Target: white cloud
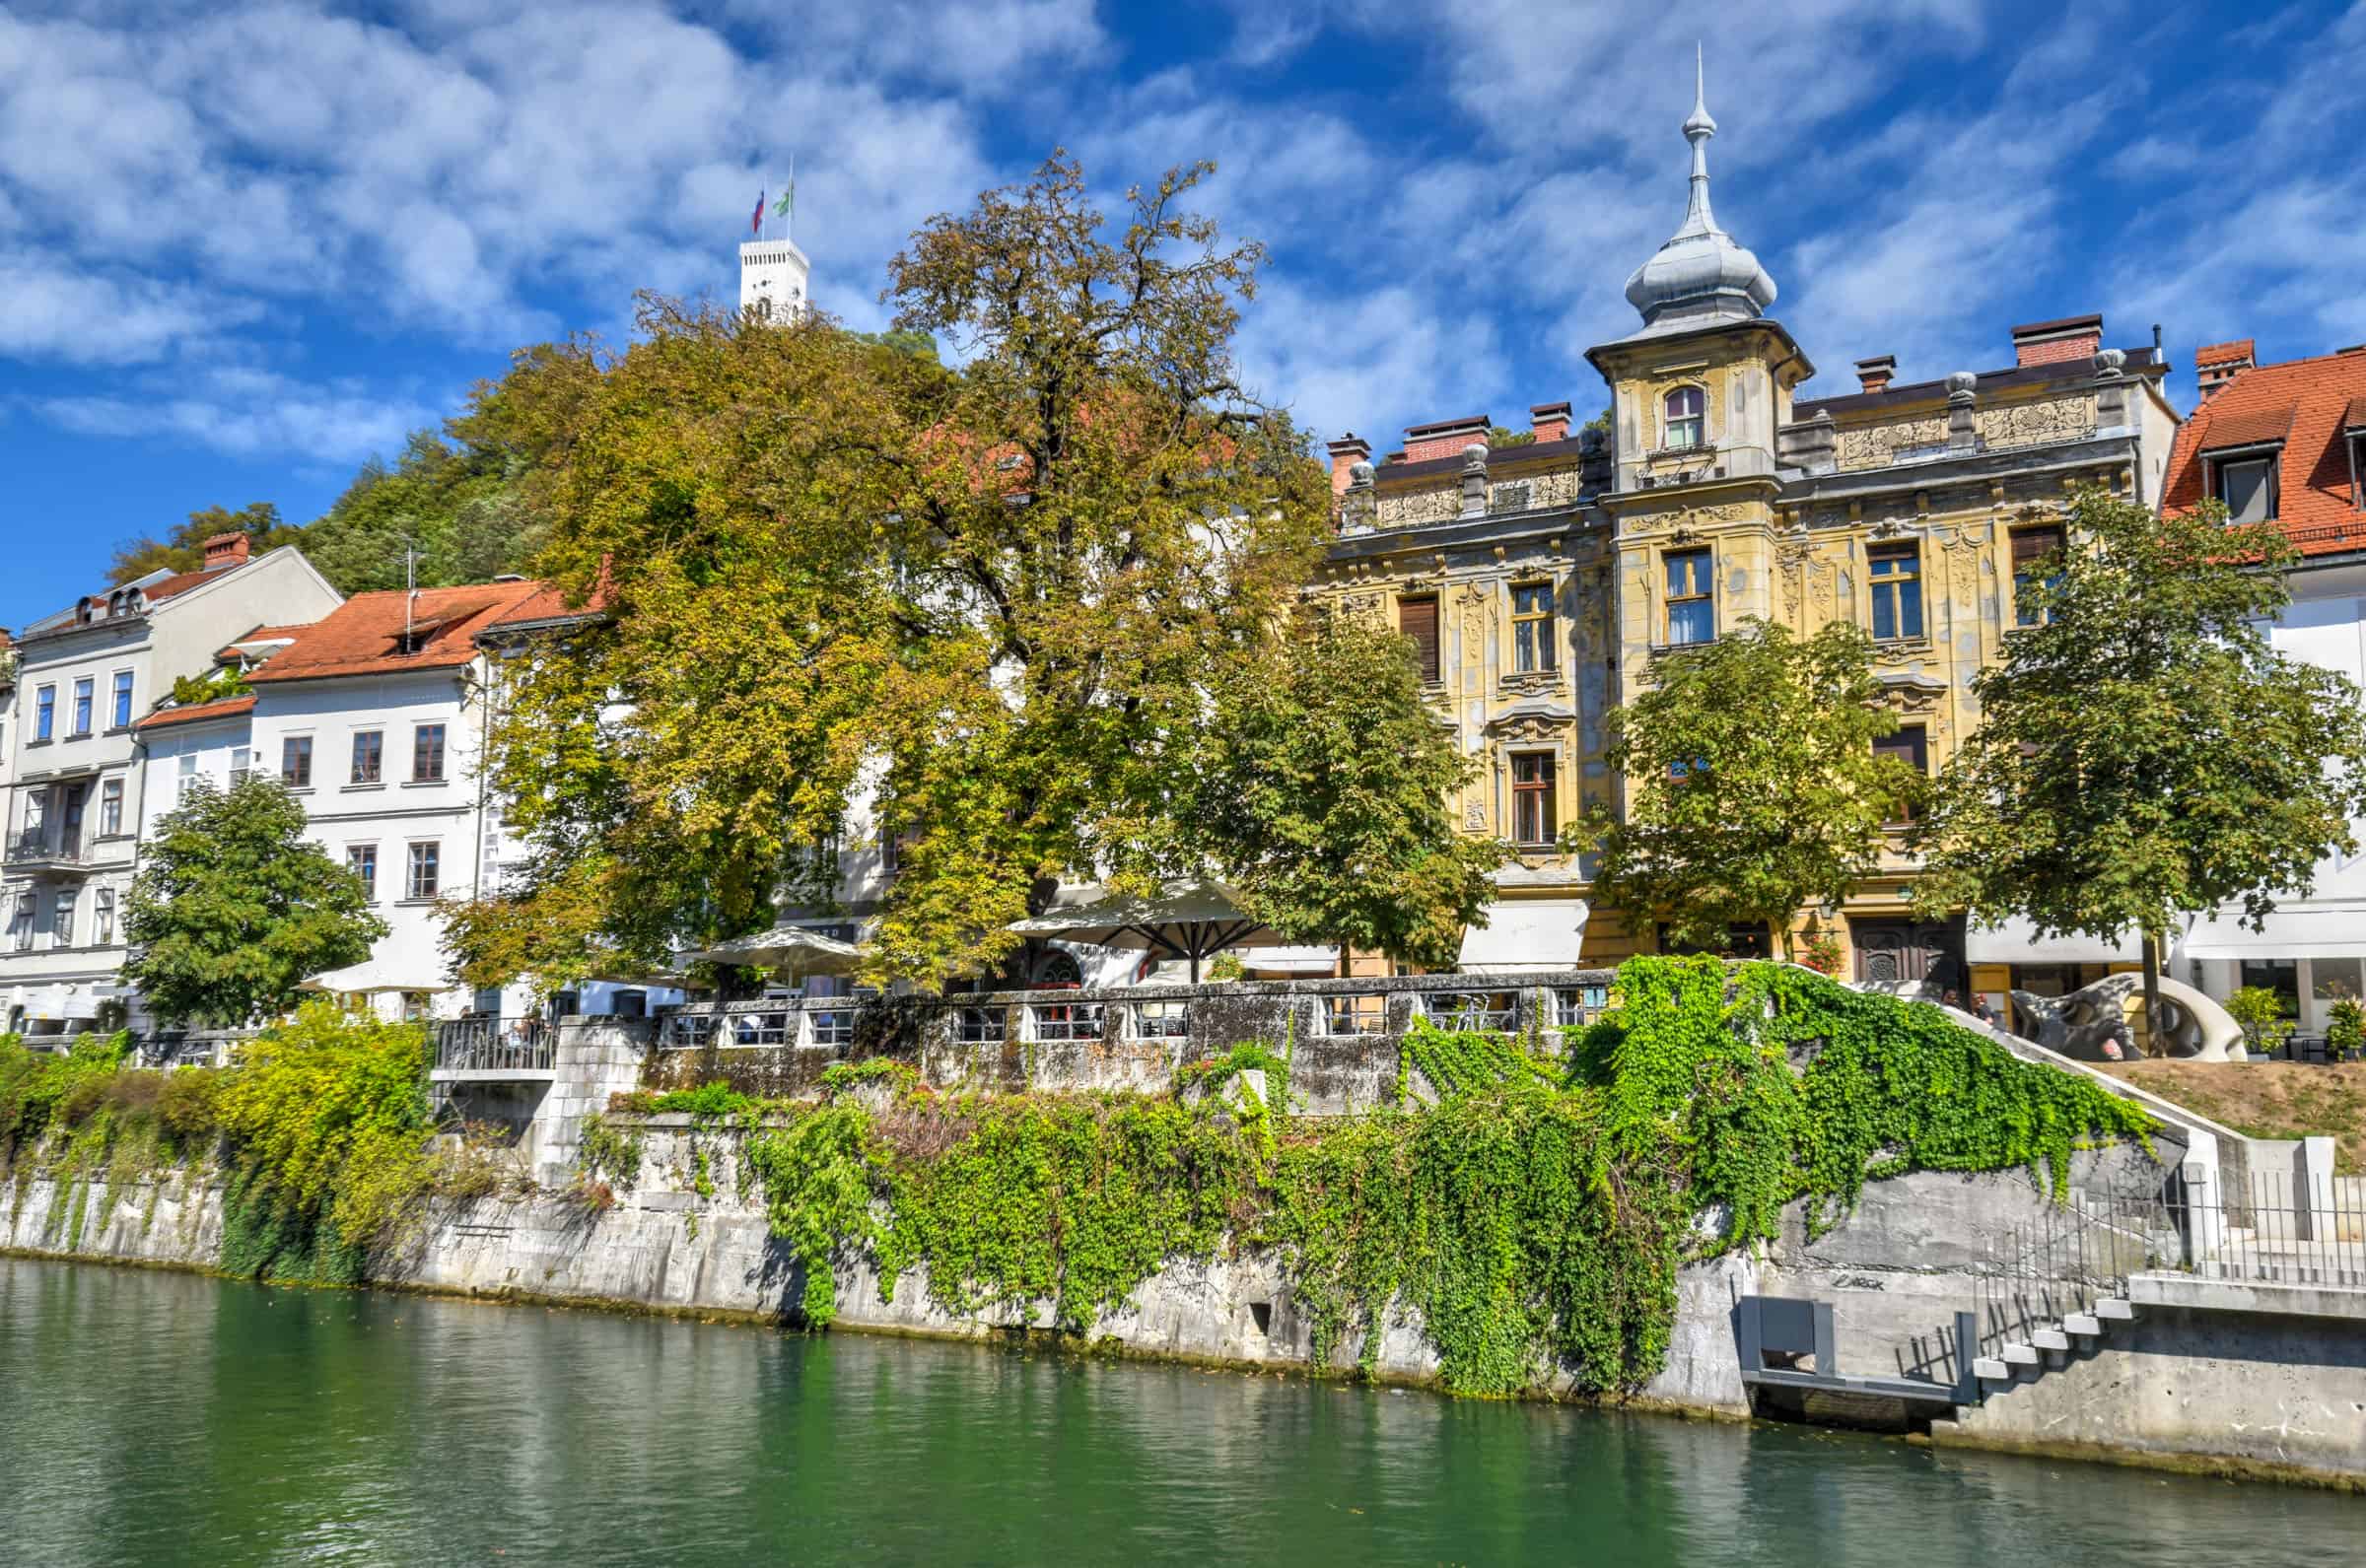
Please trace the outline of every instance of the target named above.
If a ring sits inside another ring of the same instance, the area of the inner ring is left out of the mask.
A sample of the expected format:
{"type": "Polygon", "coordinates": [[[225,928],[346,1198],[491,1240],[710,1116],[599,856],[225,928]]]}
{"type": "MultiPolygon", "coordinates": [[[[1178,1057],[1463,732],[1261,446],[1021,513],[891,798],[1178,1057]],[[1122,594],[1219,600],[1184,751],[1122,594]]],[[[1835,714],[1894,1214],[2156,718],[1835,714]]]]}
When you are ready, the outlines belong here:
{"type": "Polygon", "coordinates": [[[283,454],[345,464],[400,449],[408,431],[436,423],[437,411],[414,402],[390,400],[380,391],[354,382],[311,386],[270,372],[226,366],[141,384],[134,395],[113,393],[36,399],[32,407],[59,427],[77,434],[120,438],[160,438],[243,456],[283,454]]]}

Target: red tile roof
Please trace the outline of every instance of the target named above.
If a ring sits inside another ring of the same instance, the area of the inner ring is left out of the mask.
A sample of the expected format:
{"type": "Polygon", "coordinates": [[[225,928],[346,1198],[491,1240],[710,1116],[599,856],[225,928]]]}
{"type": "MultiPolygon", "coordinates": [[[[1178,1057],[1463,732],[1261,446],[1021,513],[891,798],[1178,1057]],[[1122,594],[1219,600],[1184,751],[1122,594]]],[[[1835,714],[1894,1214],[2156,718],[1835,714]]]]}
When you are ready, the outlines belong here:
{"type": "Polygon", "coordinates": [[[422,590],[413,598],[402,589],[357,594],[320,621],[299,632],[295,642],[247,676],[256,684],[463,666],[476,655],[472,636],[546,589],[546,583],[521,580],[422,590]],[[420,641],[416,651],[403,651],[401,645],[406,624],[406,599],[409,624],[420,641]]]}
{"type": "Polygon", "coordinates": [[[165,599],[217,579],[226,574],[247,564],[245,561],[236,561],[207,570],[180,573],[149,585],[141,590],[147,600],[153,602],[165,599]]]}
{"type": "Polygon", "coordinates": [[[2247,433],[2280,428],[2283,432],[2278,483],[2278,513],[2283,526],[2305,554],[2320,555],[2366,548],[2366,514],[2355,504],[2345,425],[2353,407],[2366,398],[2366,352],[2352,351],[2246,369],[2203,402],[2181,429],[2171,458],[2163,502],[2164,512],[2184,512],[2206,499],[2203,451],[2261,439],[2247,433]]]}
{"type": "Polygon", "coordinates": [[[134,728],[145,731],[174,725],[235,716],[251,712],[256,701],[251,694],[210,702],[163,709],[139,720],[134,728]]]}
{"type": "Polygon", "coordinates": [[[2255,352],[2255,340],[2245,339],[2203,346],[2196,351],[2195,362],[2197,367],[2246,361],[2252,358],[2255,352]]]}
{"type": "Polygon", "coordinates": [[[511,627],[595,615],[605,609],[611,597],[610,587],[604,574],[583,604],[569,604],[565,591],[557,584],[545,581],[530,584],[536,590],[488,624],[495,627],[511,627]]]}
{"type": "Polygon", "coordinates": [[[217,660],[226,662],[236,656],[238,649],[266,642],[286,642],[309,630],[313,622],[289,625],[271,625],[259,626],[244,636],[234,640],[216,653],[217,660]]]}

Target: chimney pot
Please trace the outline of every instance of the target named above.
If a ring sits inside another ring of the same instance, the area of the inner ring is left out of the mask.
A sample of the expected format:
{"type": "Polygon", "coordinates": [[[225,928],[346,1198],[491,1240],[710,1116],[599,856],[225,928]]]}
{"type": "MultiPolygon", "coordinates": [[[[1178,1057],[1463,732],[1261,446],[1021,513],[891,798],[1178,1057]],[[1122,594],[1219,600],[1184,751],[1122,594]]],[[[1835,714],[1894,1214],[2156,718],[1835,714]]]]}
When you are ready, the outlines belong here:
{"type": "Polygon", "coordinates": [[[2198,396],[2205,400],[2242,371],[2256,366],[2256,340],[2244,339],[2202,346],[2195,354],[2195,383],[2198,396]]]}
{"type": "Polygon", "coordinates": [[[1349,432],[1343,438],[1328,443],[1326,446],[1331,468],[1331,478],[1335,497],[1343,494],[1350,484],[1352,469],[1359,462],[1367,463],[1372,449],[1367,442],[1349,432]]]}
{"type": "Polygon", "coordinates": [[[2099,312],[2014,326],[2011,332],[2018,367],[2091,360],[2102,344],[2103,318],[2099,312]]]}
{"type": "Polygon", "coordinates": [[[1540,443],[1562,441],[1567,438],[1571,420],[1571,405],[1567,400],[1532,406],[1530,410],[1532,432],[1536,441],[1540,443]]]}
{"type": "Polygon", "coordinates": [[[1860,379],[1861,390],[1866,393],[1875,393],[1885,390],[1895,376],[1896,361],[1894,355],[1881,355],[1855,362],[1855,368],[1860,379]]]}
{"type": "Polygon", "coordinates": [[[248,559],[251,548],[251,537],[244,532],[227,532],[210,537],[203,542],[203,567],[207,570],[243,563],[248,559]]]}

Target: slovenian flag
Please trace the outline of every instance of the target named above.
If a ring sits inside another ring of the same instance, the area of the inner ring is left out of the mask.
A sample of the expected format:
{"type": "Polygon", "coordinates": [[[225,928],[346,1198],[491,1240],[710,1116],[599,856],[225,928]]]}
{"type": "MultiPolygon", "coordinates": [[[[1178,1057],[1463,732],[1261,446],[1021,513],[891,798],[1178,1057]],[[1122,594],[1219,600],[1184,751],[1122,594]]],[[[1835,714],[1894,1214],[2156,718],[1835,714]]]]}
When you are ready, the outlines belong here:
{"type": "Polygon", "coordinates": [[[751,232],[760,238],[762,223],[765,211],[765,192],[761,189],[751,220],[751,232]]]}

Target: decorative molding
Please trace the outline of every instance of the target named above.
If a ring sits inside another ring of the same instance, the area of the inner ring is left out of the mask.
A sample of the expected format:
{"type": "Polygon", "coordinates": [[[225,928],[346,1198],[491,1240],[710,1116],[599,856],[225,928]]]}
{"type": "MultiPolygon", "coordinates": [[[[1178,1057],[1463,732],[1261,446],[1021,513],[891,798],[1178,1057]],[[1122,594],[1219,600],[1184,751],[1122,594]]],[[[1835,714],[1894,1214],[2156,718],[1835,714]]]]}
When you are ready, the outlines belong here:
{"type": "Polygon", "coordinates": [[[2091,394],[2082,393],[2038,401],[1978,408],[1974,415],[1974,431],[1984,449],[1997,450],[2089,440],[2097,432],[2095,402],[2091,394]]]}

